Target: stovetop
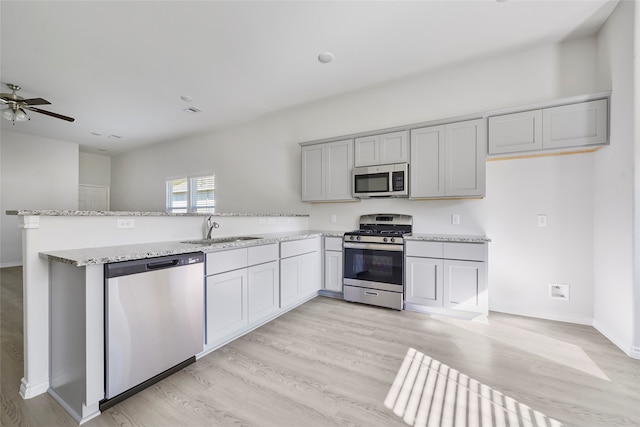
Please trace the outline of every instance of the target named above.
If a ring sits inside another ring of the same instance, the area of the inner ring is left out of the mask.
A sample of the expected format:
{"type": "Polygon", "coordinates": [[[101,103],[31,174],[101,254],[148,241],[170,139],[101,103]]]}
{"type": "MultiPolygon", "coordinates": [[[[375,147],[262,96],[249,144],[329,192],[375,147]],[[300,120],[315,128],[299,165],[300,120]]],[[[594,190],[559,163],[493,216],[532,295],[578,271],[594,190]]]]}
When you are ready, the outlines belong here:
{"type": "Polygon", "coordinates": [[[396,214],[374,214],[370,215],[362,215],[360,218],[360,228],[346,233],[343,241],[358,242],[385,243],[402,244],[403,240],[402,236],[412,232],[412,217],[408,215],[396,214]]]}

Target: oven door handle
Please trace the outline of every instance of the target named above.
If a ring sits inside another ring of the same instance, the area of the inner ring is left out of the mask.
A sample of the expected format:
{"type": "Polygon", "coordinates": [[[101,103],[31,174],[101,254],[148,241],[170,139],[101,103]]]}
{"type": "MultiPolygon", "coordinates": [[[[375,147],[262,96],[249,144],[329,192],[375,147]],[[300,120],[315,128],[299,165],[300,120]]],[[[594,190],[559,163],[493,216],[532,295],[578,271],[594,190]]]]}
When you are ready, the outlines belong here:
{"type": "Polygon", "coordinates": [[[358,243],[344,242],[344,248],[361,249],[379,250],[388,251],[393,251],[402,252],[404,249],[404,245],[388,244],[364,243],[358,243]]]}

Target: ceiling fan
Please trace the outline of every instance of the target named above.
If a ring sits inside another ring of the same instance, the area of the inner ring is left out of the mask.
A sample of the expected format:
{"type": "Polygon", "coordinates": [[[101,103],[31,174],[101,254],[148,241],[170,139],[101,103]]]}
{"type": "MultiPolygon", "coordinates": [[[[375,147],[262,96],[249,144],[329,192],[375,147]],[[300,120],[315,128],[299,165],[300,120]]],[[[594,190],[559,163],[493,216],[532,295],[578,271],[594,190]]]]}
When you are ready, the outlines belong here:
{"type": "Polygon", "coordinates": [[[39,113],[67,121],[72,122],[75,120],[74,118],[43,110],[33,106],[40,105],[48,105],[52,103],[42,98],[37,98],[25,99],[17,95],[16,92],[22,88],[16,84],[7,83],[7,86],[12,90],[12,94],[4,93],[0,93],[0,103],[10,107],[2,110],[2,116],[7,119],[12,121],[15,126],[15,121],[26,121],[30,119],[25,110],[33,111],[39,113]]]}

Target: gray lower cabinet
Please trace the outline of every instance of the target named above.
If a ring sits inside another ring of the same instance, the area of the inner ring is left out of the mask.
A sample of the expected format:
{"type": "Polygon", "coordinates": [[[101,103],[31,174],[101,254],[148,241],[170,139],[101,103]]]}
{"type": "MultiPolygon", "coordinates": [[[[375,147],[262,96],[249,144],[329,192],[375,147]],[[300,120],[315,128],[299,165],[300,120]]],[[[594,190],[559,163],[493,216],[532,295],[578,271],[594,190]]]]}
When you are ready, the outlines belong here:
{"type": "Polygon", "coordinates": [[[532,110],[492,116],[488,117],[488,150],[491,155],[570,148],[585,146],[606,144],[608,139],[608,99],[598,99],[593,101],[579,102],[532,110]]]}
{"type": "Polygon", "coordinates": [[[324,237],[324,282],[323,289],[327,291],[342,293],[343,291],[343,263],[342,238],[338,237],[324,237]]]}
{"type": "Polygon", "coordinates": [[[420,311],[443,313],[453,313],[468,312],[473,314],[488,315],[487,274],[487,243],[463,243],[412,241],[407,241],[406,245],[405,272],[405,308],[420,311]]]}
{"type": "Polygon", "coordinates": [[[280,260],[281,277],[280,288],[280,308],[285,308],[302,300],[316,293],[319,289],[317,253],[309,253],[280,260]]]}
{"type": "Polygon", "coordinates": [[[410,198],[442,198],[485,197],[486,165],[486,119],[477,119],[443,125],[415,129],[411,130],[410,149],[411,156],[410,173],[410,198]]]}
{"type": "Polygon", "coordinates": [[[442,307],[444,303],[443,290],[444,286],[443,275],[443,260],[441,259],[414,257],[406,257],[405,284],[405,302],[432,307],[442,307]]]}
{"type": "Polygon", "coordinates": [[[248,325],[247,295],[247,268],[222,273],[207,277],[206,282],[206,343],[210,344],[243,328],[248,325]]]}
{"type": "Polygon", "coordinates": [[[281,253],[280,268],[280,308],[286,308],[309,298],[316,294],[320,289],[320,237],[314,237],[314,238],[291,241],[281,242],[280,255],[281,253]]]}
{"type": "Polygon", "coordinates": [[[247,296],[248,300],[247,309],[249,322],[255,322],[270,316],[277,312],[279,308],[279,264],[276,260],[271,262],[254,266],[248,268],[248,285],[247,296]]]}
{"type": "Polygon", "coordinates": [[[275,314],[279,309],[279,283],[278,244],[271,244],[206,253],[205,323],[206,327],[205,338],[207,346],[222,342],[240,334],[255,324],[275,314]]]}

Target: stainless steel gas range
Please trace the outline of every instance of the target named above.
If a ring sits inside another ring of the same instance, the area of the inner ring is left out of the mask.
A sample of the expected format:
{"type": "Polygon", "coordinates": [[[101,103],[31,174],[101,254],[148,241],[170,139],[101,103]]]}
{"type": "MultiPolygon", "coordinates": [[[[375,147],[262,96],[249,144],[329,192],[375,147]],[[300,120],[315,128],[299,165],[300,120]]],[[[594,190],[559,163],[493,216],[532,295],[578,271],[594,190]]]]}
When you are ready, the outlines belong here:
{"type": "Polygon", "coordinates": [[[359,229],[345,233],[343,242],[344,250],[344,275],[343,288],[345,300],[390,308],[398,310],[403,310],[404,256],[404,235],[412,232],[412,217],[408,215],[396,214],[372,214],[360,216],[359,229]]]}

